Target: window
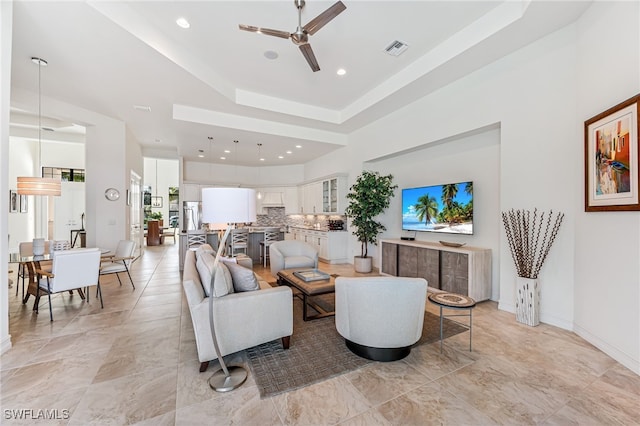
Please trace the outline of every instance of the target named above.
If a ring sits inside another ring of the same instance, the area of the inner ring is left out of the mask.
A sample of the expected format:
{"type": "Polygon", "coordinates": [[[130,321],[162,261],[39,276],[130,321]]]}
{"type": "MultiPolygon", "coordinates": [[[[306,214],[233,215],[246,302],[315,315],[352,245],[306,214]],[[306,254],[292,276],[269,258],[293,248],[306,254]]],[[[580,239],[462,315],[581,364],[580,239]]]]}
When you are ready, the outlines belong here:
{"type": "Polygon", "coordinates": [[[83,169],[62,168],[50,167],[42,167],[42,177],[49,178],[58,178],[64,182],[85,182],[85,170],[83,169]]]}

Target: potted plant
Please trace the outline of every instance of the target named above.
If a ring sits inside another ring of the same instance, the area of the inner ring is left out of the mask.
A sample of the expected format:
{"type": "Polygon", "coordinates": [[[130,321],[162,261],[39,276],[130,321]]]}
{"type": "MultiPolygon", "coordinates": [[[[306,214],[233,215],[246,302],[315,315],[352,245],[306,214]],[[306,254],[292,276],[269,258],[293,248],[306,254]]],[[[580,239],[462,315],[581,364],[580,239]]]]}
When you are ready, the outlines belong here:
{"type": "Polygon", "coordinates": [[[344,213],[351,219],[351,225],[355,228],[352,232],[361,244],[361,256],[354,256],[354,267],[356,272],[372,272],[372,258],[368,256],[368,244],[377,245],[377,234],[387,229],[383,224],[374,219],[388,207],[397,185],[392,184],[394,178],[391,174],[384,176],[377,172],[363,171],[351,188],[346,197],[350,201],[344,213]]]}

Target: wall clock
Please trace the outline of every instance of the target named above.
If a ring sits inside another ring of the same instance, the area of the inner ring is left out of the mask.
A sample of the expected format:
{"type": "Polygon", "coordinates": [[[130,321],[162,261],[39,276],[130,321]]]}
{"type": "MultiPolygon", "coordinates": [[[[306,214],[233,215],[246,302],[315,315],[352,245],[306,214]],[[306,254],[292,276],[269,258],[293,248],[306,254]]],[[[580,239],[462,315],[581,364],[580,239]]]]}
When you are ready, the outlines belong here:
{"type": "Polygon", "coordinates": [[[105,190],[105,197],[107,200],[114,201],[118,200],[120,196],[120,194],[118,190],[114,188],[109,188],[105,190]]]}

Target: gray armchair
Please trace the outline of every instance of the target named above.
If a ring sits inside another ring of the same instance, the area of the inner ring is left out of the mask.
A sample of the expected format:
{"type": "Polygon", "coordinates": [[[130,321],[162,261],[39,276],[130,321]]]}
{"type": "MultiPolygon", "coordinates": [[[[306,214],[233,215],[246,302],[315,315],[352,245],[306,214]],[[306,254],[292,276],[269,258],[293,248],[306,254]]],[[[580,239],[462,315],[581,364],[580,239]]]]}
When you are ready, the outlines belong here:
{"type": "Polygon", "coordinates": [[[318,264],[318,252],[314,247],[304,242],[295,240],[285,240],[271,243],[269,250],[270,252],[270,266],[273,277],[277,279],[277,272],[283,269],[300,268],[317,268],[318,264]]]}
{"type": "Polygon", "coordinates": [[[345,338],[347,347],[354,353],[362,357],[379,361],[394,361],[406,357],[410,352],[411,346],[417,342],[422,335],[427,289],[427,282],[422,278],[372,276],[370,277],[337,277],[335,283],[335,322],[338,333],[345,338]]]}

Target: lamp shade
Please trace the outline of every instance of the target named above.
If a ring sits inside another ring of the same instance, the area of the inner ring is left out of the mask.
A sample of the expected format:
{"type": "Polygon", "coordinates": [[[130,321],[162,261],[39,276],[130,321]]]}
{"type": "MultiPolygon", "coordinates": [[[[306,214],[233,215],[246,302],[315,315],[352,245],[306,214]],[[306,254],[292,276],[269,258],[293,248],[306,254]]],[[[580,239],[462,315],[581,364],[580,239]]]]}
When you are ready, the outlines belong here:
{"type": "Polygon", "coordinates": [[[247,223],[256,221],[256,199],[255,190],[247,188],[204,188],[202,191],[202,221],[206,223],[247,223]]]}
{"type": "Polygon", "coordinates": [[[17,177],[17,193],[21,195],[30,195],[61,196],[61,180],[54,178],[28,177],[17,177]]]}

